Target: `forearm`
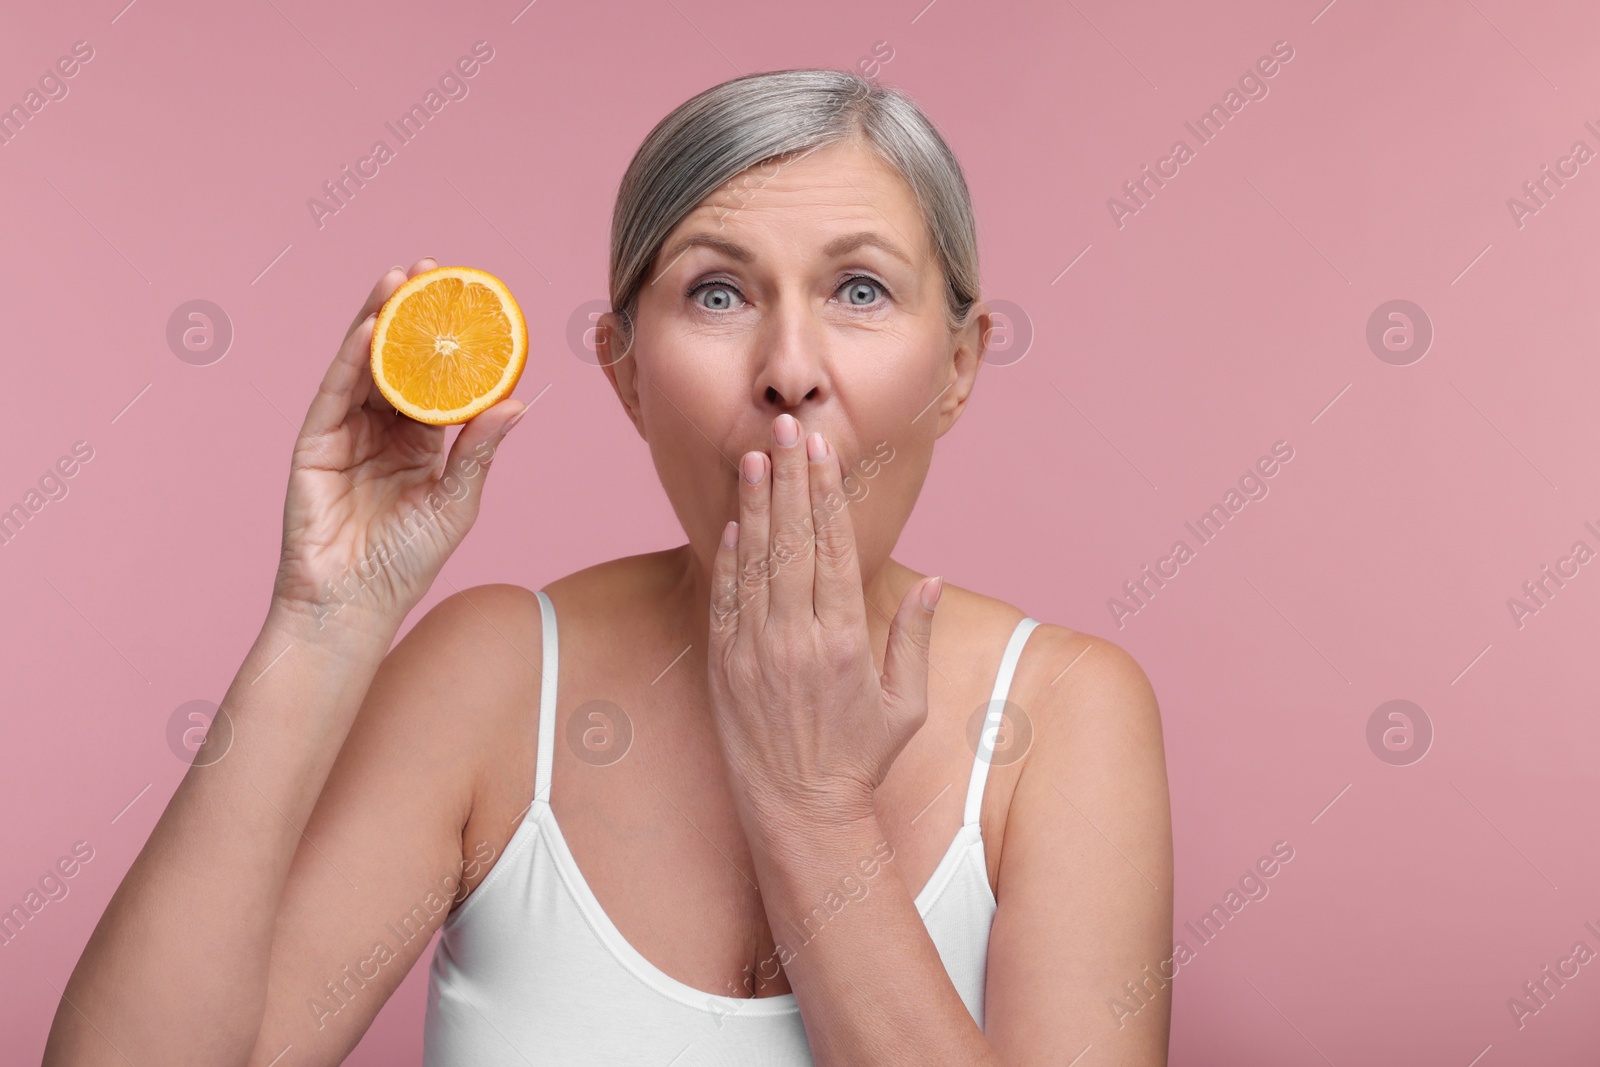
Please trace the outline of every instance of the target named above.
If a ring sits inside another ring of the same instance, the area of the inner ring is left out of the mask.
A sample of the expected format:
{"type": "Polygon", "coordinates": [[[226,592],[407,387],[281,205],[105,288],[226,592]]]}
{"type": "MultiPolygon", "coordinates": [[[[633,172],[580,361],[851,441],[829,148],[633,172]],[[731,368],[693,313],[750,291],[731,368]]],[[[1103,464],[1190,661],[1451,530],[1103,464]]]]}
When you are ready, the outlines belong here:
{"type": "Polygon", "coordinates": [[[330,769],[392,638],[379,627],[363,632],[349,625],[318,631],[315,620],[274,608],[220,704],[233,728],[226,754],[211,764],[191,766],[107,907],[69,980],[46,1050],[45,1063],[149,1062],[242,1063],[250,1051],[263,1013],[275,920],[291,862],[330,769]]]}
{"type": "Polygon", "coordinates": [[[979,1065],[998,1062],[951,981],[909,891],[891,863],[874,877],[863,877],[862,861],[883,855],[887,842],[876,816],[864,816],[850,822],[794,831],[768,829],[753,854],[767,915],[776,939],[792,951],[779,956],[800,1006],[813,1056],[818,1065],[979,1065]],[[847,896],[845,886],[867,886],[860,897],[847,896]]]}

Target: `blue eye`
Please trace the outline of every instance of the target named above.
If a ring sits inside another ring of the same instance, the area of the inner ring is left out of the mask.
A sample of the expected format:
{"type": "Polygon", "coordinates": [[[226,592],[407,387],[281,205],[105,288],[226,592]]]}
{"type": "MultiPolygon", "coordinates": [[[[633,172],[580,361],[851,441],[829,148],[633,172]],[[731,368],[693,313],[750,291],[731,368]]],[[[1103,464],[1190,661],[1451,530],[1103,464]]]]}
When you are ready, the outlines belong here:
{"type": "Polygon", "coordinates": [[[872,290],[877,290],[887,295],[887,289],[875,279],[863,275],[859,275],[847,280],[848,290],[847,299],[851,306],[860,307],[866,307],[876,302],[876,298],[872,296],[872,290]],[[866,296],[864,300],[857,300],[857,296],[866,296]]]}
{"type": "MultiPolygon", "coordinates": [[[[696,298],[702,292],[738,293],[728,282],[712,280],[700,284],[691,288],[688,295],[692,298],[696,298]]],[[[731,298],[723,297],[720,304],[715,305],[700,301],[702,307],[716,311],[728,310],[731,306],[731,298]]]]}

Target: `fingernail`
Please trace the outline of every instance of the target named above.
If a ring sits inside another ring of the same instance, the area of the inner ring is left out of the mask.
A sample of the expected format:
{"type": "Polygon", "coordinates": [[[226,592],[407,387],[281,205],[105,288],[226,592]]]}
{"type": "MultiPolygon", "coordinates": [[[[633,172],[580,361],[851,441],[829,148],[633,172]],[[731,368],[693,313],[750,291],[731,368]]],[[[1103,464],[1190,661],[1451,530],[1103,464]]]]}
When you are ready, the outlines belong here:
{"type": "Polygon", "coordinates": [[[764,472],[765,465],[760,452],[748,452],[743,458],[741,464],[742,472],[745,479],[750,485],[760,485],[764,472]]]}
{"type": "Polygon", "coordinates": [[[792,447],[798,439],[800,429],[797,420],[792,416],[786,413],[777,417],[774,424],[774,432],[777,443],[782,447],[792,447]]]}
{"type": "Polygon", "coordinates": [[[808,458],[813,462],[819,462],[825,459],[827,454],[827,446],[821,434],[814,431],[807,437],[807,448],[808,458]]]}
{"type": "Polygon", "coordinates": [[[942,593],[943,584],[942,575],[925,584],[921,593],[921,601],[924,608],[930,612],[934,611],[942,593]]]}
{"type": "Polygon", "coordinates": [[[529,409],[527,405],[507,422],[501,433],[502,438],[508,434],[527,413],[529,409]]]}
{"type": "Polygon", "coordinates": [[[738,523],[734,520],[730,520],[725,526],[721,538],[721,543],[724,548],[730,549],[736,547],[738,538],[738,523]]]}

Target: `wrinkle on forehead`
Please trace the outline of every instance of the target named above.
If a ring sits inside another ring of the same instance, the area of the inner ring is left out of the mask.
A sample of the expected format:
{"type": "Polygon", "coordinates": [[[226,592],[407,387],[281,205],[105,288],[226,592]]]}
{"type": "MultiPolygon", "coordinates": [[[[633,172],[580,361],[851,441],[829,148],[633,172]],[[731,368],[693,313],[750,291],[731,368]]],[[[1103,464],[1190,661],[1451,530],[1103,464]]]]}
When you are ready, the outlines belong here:
{"type": "MultiPolygon", "coordinates": [[[[816,219],[795,217],[812,213],[825,214],[842,229],[880,230],[911,257],[918,269],[932,258],[931,240],[916,195],[904,178],[877,154],[855,142],[849,141],[808,153],[769,176],[762,173],[761,164],[748,168],[712,193],[680,222],[679,232],[711,215],[719,233],[726,235],[730,222],[735,229],[758,219],[770,230],[793,231],[798,225],[815,223],[816,219]]],[[[782,234],[785,245],[798,246],[798,239],[790,233],[782,234]]],[[[678,253],[674,252],[662,260],[670,264],[678,253]]]]}

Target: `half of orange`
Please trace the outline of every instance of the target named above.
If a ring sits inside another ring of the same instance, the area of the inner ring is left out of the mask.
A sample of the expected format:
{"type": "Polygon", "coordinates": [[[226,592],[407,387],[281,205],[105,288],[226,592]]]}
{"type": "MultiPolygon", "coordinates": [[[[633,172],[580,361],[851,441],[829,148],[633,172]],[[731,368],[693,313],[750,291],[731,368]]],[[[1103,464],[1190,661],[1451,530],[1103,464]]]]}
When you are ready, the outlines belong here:
{"type": "Polygon", "coordinates": [[[374,382],[395,409],[413,419],[433,425],[464,423],[511,394],[526,364],[527,328],[520,308],[503,281],[485,271],[465,266],[440,266],[404,281],[381,307],[371,339],[371,365],[374,382]]]}

